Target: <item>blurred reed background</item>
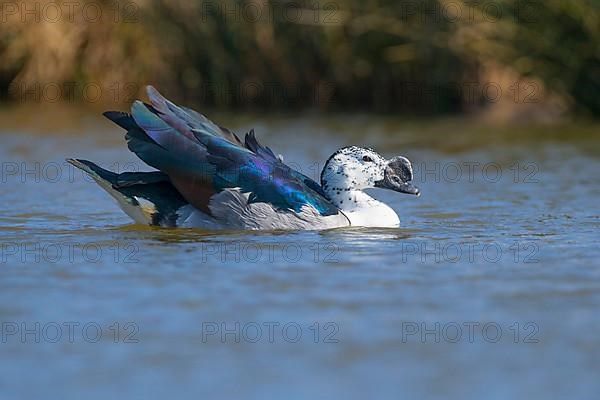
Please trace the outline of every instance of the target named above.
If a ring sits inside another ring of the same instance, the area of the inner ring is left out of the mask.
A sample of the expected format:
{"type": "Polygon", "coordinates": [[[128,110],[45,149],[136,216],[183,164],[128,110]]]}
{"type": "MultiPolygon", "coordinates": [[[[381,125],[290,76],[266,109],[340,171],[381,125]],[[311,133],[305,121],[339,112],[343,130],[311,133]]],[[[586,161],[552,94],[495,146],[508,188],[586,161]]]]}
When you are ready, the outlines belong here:
{"type": "Polygon", "coordinates": [[[363,111],[417,115],[468,114],[508,120],[554,120],[565,116],[596,117],[600,114],[600,27],[598,0],[497,0],[489,1],[409,0],[211,1],[145,0],[126,2],[100,1],[42,1],[2,2],[0,17],[0,96],[4,102],[77,102],[89,105],[124,104],[143,95],[143,86],[151,82],[172,98],[192,104],[223,109],[363,111]]]}

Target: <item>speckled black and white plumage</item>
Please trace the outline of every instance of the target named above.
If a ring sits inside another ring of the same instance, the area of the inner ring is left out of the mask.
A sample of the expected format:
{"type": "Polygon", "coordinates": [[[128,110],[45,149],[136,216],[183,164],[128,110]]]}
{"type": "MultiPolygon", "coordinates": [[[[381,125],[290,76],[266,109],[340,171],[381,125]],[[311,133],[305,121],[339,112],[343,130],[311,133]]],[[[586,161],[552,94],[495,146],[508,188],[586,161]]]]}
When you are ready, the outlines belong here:
{"type": "Polygon", "coordinates": [[[375,183],[383,179],[387,161],[380,155],[372,149],[353,146],[345,147],[337,151],[329,157],[325,164],[321,174],[321,184],[328,198],[338,207],[343,208],[344,202],[351,203],[356,201],[347,193],[356,190],[360,190],[371,187],[375,187],[375,183]]]}

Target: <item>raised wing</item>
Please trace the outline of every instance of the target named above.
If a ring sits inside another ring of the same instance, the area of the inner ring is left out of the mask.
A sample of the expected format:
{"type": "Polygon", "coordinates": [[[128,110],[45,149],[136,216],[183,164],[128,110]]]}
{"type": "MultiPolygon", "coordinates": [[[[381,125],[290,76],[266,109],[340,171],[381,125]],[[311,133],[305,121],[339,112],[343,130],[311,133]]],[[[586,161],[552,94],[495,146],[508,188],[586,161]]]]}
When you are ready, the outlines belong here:
{"type": "Polygon", "coordinates": [[[162,97],[153,87],[147,87],[151,105],[137,101],[133,104],[131,114],[111,112],[104,114],[127,131],[126,137],[129,149],[149,165],[167,174],[175,187],[189,203],[210,214],[209,203],[215,194],[227,189],[239,188],[243,193],[248,193],[248,203],[267,203],[280,210],[292,210],[298,213],[305,206],[311,206],[323,216],[338,214],[338,209],[326,199],[319,185],[311,179],[282,163],[269,148],[260,144],[252,131],[247,134],[243,143],[234,133],[213,123],[201,114],[189,109],[178,106],[162,97]]]}

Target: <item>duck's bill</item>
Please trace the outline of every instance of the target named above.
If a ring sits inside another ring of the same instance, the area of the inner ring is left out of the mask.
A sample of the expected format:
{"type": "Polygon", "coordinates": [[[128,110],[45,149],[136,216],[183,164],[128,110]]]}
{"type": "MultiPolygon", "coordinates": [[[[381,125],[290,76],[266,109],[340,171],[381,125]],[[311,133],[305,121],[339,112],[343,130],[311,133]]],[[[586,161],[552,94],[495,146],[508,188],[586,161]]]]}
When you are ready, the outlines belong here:
{"type": "Polygon", "coordinates": [[[415,195],[420,197],[420,192],[419,188],[414,185],[410,182],[394,182],[392,179],[385,179],[377,182],[374,187],[387,189],[402,193],[415,195]]]}
{"type": "Polygon", "coordinates": [[[408,181],[407,183],[400,184],[399,187],[396,191],[403,193],[410,194],[418,196],[420,196],[420,189],[408,181]]]}
{"type": "Polygon", "coordinates": [[[385,169],[384,175],[384,179],[375,183],[376,187],[392,190],[402,193],[410,194],[418,196],[420,195],[420,190],[411,183],[413,176],[411,162],[406,157],[399,156],[390,160],[385,169]]]}

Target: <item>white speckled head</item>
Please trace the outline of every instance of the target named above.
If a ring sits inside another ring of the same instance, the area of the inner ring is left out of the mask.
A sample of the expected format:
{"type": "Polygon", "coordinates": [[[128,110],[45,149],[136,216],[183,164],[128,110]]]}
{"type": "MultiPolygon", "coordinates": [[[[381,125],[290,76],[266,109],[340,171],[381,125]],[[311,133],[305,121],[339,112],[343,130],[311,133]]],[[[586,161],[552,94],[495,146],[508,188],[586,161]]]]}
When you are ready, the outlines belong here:
{"type": "Polygon", "coordinates": [[[338,191],[361,190],[375,187],[377,181],[383,181],[385,171],[388,161],[372,149],[351,146],[343,148],[335,152],[327,161],[321,173],[321,183],[325,192],[338,191]]]}

